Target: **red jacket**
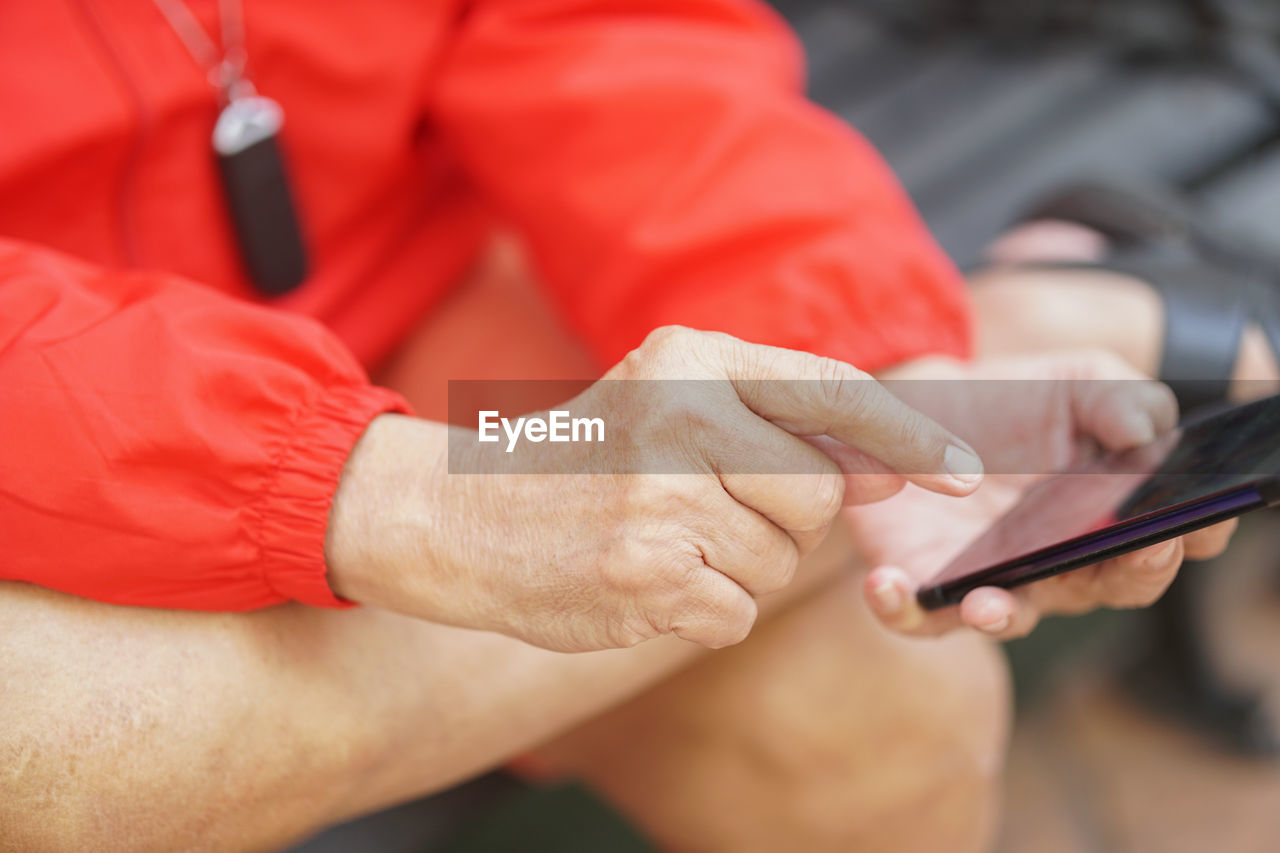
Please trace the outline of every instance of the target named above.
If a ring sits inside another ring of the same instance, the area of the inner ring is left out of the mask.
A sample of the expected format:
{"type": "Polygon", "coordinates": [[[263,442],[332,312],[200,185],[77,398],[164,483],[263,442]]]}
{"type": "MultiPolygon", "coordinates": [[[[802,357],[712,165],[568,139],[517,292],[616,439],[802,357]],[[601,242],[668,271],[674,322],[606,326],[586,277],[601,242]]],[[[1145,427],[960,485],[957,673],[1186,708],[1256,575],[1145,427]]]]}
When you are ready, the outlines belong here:
{"type": "MultiPolygon", "coordinates": [[[[105,601],[202,609],[252,609],[291,599],[319,605],[339,605],[325,583],[323,539],[329,503],[346,454],[373,415],[405,407],[395,393],[369,385],[364,370],[385,357],[475,256],[497,213],[524,236],[554,303],[606,366],[661,324],[678,323],[832,355],[872,369],[929,352],[964,353],[968,339],[962,287],[882,163],[859,136],[802,98],[800,53],[772,12],[743,0],[507,0],[327,3],[304,0],[246,0],[248,51],[254,82],[286,109],[284,144],[313,256],[313,274],[301,289],[271,302],[258,297],[241,275],[209,146],[217,95],[151,1],[48,0],[6,4],[0,29],[0,522],[0,578],[22,580],[105,601]]],[[[216,0],[186,0],[210,32],[217,32],[216,0]]]]}

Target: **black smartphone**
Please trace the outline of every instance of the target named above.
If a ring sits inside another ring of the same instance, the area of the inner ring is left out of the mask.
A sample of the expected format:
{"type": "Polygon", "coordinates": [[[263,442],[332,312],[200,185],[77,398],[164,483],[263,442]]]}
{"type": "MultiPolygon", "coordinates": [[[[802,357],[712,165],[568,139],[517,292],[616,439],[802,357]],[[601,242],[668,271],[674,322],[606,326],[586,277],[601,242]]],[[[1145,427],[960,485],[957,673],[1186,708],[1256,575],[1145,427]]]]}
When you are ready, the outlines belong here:
{"type": "Polygon", "coordinates": [[[1280,399],[1279,395],[1195,417],[1146,447],[1098,456],[1068,471],[1050,476],[1032,486],[1018,503],[917,592],[922,607],[933,610],[959,603],[969,591],[982,586],[1013,587],[1093,564],[1280,502],[1280,399]]]}

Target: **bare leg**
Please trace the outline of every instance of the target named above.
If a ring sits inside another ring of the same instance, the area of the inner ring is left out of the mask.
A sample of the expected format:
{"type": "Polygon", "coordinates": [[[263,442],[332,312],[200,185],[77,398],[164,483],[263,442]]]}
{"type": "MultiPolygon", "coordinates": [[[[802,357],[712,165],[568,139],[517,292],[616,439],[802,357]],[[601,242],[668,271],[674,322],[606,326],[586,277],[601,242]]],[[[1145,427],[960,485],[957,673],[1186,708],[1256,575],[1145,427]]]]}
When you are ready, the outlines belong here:
{"type": "Polygon", "coordinates": [[[600,717],[537,753],[552,769],[581,775],[643,826],[665,849],[743,852],[880,850],[961,853],[988,849],[995,827],[1008,721],[1008,682],[1003,660],[989,642],[974,634],[955,634],[941,641],[911,642],[885,632],[867,618],[856,578],[849,578],[762,625],[746,644],[700,663],[648,693],[600,717]]]}
{"type": "Polygon", "coordinates": [[[328,824],[439,789],[495,765],[630,694],[689,659],[695,651],[685,643],[656,641],[632,650],[572,656],[545,652],[500,636],[438,626],[368,609],[337,612],[286,606],[251,614],[200,614],[111,607],[9,582],[0,588],[0,798],[0,850],[269,849],[328,824]]]}

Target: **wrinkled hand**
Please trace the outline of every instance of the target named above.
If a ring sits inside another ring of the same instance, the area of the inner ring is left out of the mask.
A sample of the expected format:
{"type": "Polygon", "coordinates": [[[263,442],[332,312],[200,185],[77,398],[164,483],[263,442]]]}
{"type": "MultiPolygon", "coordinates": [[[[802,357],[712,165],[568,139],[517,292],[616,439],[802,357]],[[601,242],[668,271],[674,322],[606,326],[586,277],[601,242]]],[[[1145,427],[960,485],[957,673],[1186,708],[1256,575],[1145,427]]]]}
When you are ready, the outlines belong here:
{"type": "MultiPolygon", "coordinates": [[[[881,503],[847,509],[845,515],[866,561],[873,567],[863,586],[871,610],[889,627],[910,635],[933,635],[967,625],[1004,640],[1025,636],[1044,615],[1081,613],[1099,607],[1140,607],[1153,603],[1173,580],[1184,558],[1207,559],[1223,551],[1236,525],[1231,521],[1091,566],[1010,590],[986,587],[971,591],[958,606],[930,612],[916,604],[915,592],[1011,506],[1037,476],[989,473],[995,471],[1060,469],[1070,461],[1081,439],[1091,439],[1109,450],[1143,445],[1174,426],[1177,406],[1167,388],[1152,381],[1099,382],[1074,380],[1143,380],[1142,376],[1114,357],[1099,352],[1002,359],[963,365],[939,360],[912,364],[892,374],[894,379],[968,379],[1073,380],[1012,383],[924,382],[933,399],[926,410],[969,440],[982,455],[989,471],[980,490],[963,500],[941,499],[908,485],[899,495],[881,503]],[[993,408],[1009,416],[965,430],[965,422],[993,408]],[[1018,401],[998,399],[1002,393],[1022,395],[1018,401]],[[1000,458],[1002,454],[1019,454],[1016,464],[1000,458]]],[[[890,388],[910,401],[902,386],[891,382],[890,388]]]]}
{"type": "Polygon", "coordinates": [[[326,550],[332,589],[347,598],[439,622],[504,633],[550,649],[572,651],[628,646],[667,633],[714,648],[743,640],[757,618],[756,598],[789,584],[800,556],[821,541],[844,502],[874,498],[886,477],[906,479],[918,488],[952,496],[970,494],[981,479],[981,463],[961,440],[893,397],[870,377],[845,364],[799,352],[750,345],[725,335],[666,328],[655,333],[604,378],[562,408],[603,417],[608,440],[579,446],[524,444],[511,453],[493,445],[469,445],[460,470],[446,467],[446,427],[388,414],[375,420],[347,462],[331,514],[326,550]],[[874,463],[888,474],[853,478],[803,438],[816,436],[840,443],[858,463],[874,463]],[[695,386],[654,380],[705,380],[695,386]]]}

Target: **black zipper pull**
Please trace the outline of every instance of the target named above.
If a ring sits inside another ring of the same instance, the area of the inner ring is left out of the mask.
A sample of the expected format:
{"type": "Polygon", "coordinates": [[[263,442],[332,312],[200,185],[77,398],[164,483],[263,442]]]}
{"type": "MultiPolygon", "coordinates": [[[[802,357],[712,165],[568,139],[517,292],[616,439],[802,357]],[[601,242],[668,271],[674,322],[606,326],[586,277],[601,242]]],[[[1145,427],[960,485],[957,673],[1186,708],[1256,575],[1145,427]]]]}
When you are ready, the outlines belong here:
{"type": "Polygon", "coordinates": [[[279,144],[279,133],[283,124],[283,111],[277,101],[261,96],[250,95],[231,99],[218,117],[212,138],[233,227],[248,277],[260,292],[272,296],[283,295],[301,285],[308,273],[307,253],[287,171],[279,144]]]}

